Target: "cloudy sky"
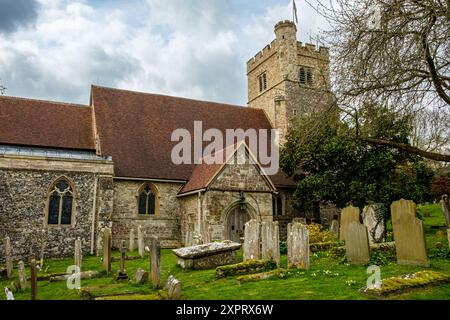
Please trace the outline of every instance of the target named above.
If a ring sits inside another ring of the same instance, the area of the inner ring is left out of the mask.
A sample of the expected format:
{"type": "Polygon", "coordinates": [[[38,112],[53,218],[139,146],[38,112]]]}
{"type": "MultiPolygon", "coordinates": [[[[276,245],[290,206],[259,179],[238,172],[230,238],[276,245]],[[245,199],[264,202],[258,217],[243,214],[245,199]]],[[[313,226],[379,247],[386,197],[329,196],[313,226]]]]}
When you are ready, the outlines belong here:
{"type": "MultiPolygon", "coordinates": [[[[292,8],[289,0],[52,0],[0,0],[0,83],[7,87],[6,95],[73,102],[87,104],[91,84],[243,105],[247,103],[246,61],[274,39],[273,26],[277,21],[292,18],[292,8]]],[[[326,27],[324,21],[302,0],[296,0],[299,13],[299,40],[309,42],[310,38],[326,27]]]]}

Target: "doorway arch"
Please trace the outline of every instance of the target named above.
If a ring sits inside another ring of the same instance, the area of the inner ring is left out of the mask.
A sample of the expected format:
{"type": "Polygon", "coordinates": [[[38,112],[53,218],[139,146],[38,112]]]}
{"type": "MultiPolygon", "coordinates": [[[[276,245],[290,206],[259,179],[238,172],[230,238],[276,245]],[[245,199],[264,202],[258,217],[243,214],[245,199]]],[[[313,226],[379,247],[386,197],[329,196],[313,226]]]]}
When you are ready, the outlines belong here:
{"type": "Polygon", "coordinates": [[[224,229],[224,239],[233,241],[234,242],[241,243],[243,238],[244,238],[245,224],[249,221],[253,219],[259,219],[255,209],[251,205],[247,203],[242,203],[240,201],[229,206],[225,213],[223,221],[224,229]]]}

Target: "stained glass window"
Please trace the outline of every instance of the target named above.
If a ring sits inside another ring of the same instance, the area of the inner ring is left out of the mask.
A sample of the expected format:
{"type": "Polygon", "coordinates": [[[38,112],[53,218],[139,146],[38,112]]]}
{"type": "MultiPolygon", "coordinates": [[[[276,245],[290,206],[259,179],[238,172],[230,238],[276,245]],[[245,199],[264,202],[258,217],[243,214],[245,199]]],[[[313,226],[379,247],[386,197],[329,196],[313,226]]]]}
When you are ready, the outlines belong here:
{"type": "Polygon", "coordinates": [[[138,211],[140,215],[155,215],[156,211],[156,199],[155,194],[152,190],[150,186],[147,185],[140,194],[139,199],[139,211],[138,211]]]}
{"type": "Polygon", "coordinates": [[[62,178],[55,183],[53,187],[49,196],[48,205],[48,225],[70,225],[72,222],[73,198],[73,190],[70,184],[66,179],[62,178]]]}

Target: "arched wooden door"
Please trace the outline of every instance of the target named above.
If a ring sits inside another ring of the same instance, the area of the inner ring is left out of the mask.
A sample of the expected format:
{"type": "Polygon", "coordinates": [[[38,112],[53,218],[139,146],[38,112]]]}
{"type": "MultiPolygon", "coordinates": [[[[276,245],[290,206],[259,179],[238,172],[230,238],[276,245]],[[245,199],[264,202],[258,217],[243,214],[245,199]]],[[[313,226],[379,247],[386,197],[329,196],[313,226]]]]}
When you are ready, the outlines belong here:
{"type": "Polygon", "coordinates": [[[251,218],[250,213],[245,209],[241,209],[239,206],[230,212],[227,219],[227,223],[226,227],[227,233],[227,239],[235,242],[240,243],[242,238],[244,237],[244,233],[245,225],[251,218]]]}

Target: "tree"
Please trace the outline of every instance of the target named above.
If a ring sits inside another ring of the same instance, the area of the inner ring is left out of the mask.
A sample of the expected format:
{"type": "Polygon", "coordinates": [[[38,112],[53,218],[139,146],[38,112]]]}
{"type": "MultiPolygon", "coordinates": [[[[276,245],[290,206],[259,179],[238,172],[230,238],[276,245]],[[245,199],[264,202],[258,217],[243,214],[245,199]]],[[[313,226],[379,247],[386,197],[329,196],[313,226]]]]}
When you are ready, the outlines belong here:
{"type": "MultiPolygon", "coordinates": [[[[332,51],[332,70],[338,104],[347,115],[358,118],[358,112],[367,102],[387,106],[394,116],[414,115],[416,124],[427,120],[430,115],[437,120],[443,113],[448,114],[450,103],[450,0],[362,0],[358,1],[348,0],[305,0],[327,19],[331,27],[325,36],[332,51]],[[331,2],[332,6],[324,4],[331,2]]],[[[447,123],[436,123],[437,128],[429,127],[425,129],[425,134],[418,139],[411,139],[401,142],[360,134],[357,138],[370,144],[395,148],[433,160],[450,162],[450,155],[444,147],[448,146],[449,134],[447,123]]]]}
{"type": "MultiPolygon", "coordinates": [[[[327,202],[341,208],[351,204],[360,207],[370,203],[382,203],[387,204],[401,198],[407,198],[418,202],[422,202],[427,193],[432,173],[419,157],[397,149],[376,146],[354,138],[355,123],[339,120],[338,111],[330,111],[327,115],[315,113],[304,117],[292,126],[281,154],[281,167],[288,175],[293,176],[297,186],[295,194],[297,205],[302,211],[310,211],[317,202],[327,202]]],[[[362,119],[357,120],[361,125],[356,129],[364,134],[373,134],[382,138],[401,143],[407,140],[411,130],[409,117],[396,118],[385,108],[368,105],[360,110],[362,119]]]]}
{"type": "Polygon", "coordinates": [[[442,176],[438,176],[440,177],[435,178],[432,183],[431,185],[430,192],[431,196],[435,199],[440,199],[442,195],[446,194],[450,196],[450,180],[448,177],[442,176]]]}
{"type": "Polygon", "coordinates": [[[5,87],[0,83],[0,95],[6,94],[5,93],[7,88],[5,87]]]}

